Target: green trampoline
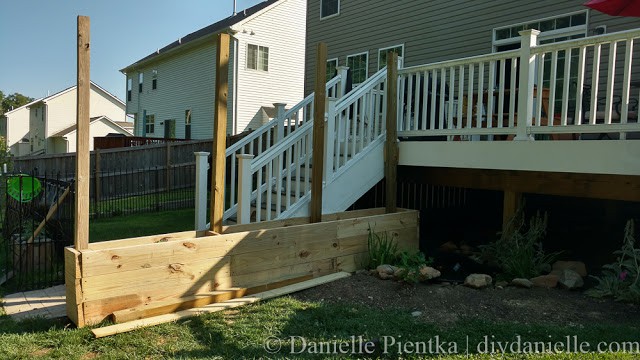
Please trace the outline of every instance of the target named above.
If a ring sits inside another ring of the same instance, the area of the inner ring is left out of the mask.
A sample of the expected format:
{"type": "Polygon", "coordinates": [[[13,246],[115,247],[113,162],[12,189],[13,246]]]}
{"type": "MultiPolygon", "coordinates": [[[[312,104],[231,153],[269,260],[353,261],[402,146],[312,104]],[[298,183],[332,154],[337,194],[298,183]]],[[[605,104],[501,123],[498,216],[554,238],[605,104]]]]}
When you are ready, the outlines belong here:
{"type": "Polygon", "coordinates": [[[42,187],[41,182],[37,179],[31,176],[24,174],[20,174],[15,176],[10,177],[7,183],[7,192],[11,197],[17,201],[24,202],[30,202],[42,192],[42,187]]]}

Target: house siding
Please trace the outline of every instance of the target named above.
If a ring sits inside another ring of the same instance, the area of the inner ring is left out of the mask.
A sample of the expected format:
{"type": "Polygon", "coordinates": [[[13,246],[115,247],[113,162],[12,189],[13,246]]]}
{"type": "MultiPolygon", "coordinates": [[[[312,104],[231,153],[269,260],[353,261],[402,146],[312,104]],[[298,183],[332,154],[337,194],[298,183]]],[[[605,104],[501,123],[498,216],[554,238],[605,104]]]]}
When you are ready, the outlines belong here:
{"type": "MultiPolygon", "coordinates": [[[[104,119],[92,122],[90,126],[90,151],[94,151],[94,137],[103,137],[110,133],[119,133],[125,135],[130,135],[127,132],[104,119]]],[[[77,143],[76,140],[76,131],[73,131],[63,137],[52,138],[54,141],[55,152],[59,153],[65,151],[62,144],[69,146],[67,152],[75,152],[77,143]],[[66,137],[67,142],[63,141],[66,137]]]]}
{"type": "MultiPolygon", "coordinates": [[[[320,0],[308,0],[305,88],[306,95],[313,91],[314,83],[316,47],[318,42],[326,42],[328,46],[328,58],[339,58],[339,65],[346,65],[346,55],[364,52],[369,54],[369,76],[376,72],[378,65],[378,49],[404,44],[404,66],[410,66],[488,53],[492,52],[493,28],[584,10],[584,0],[565,0],[516,1],[488,0],[479,1],[457,0],[441,1],[409,0],[393,2],[381,0],[359,0],[341,1],[340,15],[320,20],[320,0]]],[[[587,21],[589,31],[600,25],[607,25],[607,33],[639,27],[638,19],[607,16],[595,11],[589,11],[587,21]]]]}
{"type": "Polygon", "coordinates": [[[7,145],[11,154],[15,156],[19,156],[19,143],[23,138],[28,137],[29,132],[30,112],[28,108],[24,107],[11,112],[5,113],[0,119],[2,123],[3,132],[6,132],[6,137],[7,145]]]}
{"type": "Polygon", "coordinates": [[[235,36],[238,40],[238,75],[237,84],[238,88],[237,129],[239,133],[249,128],[255,129],[263,124],[263,118],[260,113],[262,106],[272,107],[274,103],[284,102],[289,108],[303,99],[304,87],[305,20],[306,5],[305,0],[287,0],[279,3],[270,8],[262,14],[247,22],[238,28],[238,32],[235,36]],[[247,49],[249,44],[269,47],[269,61],[268,72],[247,69],[247,49]]]}

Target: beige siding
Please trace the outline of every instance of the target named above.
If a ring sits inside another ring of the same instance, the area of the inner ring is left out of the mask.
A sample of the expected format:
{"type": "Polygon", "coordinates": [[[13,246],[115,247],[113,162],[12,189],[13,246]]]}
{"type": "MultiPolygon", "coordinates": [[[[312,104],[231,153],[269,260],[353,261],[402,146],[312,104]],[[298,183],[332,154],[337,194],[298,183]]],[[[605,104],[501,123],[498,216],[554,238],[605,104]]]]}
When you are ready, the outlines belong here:
{"type": "Polygon", "coordinates": [[[24,107],[5,114],[1,119],[3,128],[6,126],[7,145],[10,151],[14,155],[18,156],[18,144],[23,138],[28,137],[30,117],[30,112],[28,108],[24,107]]]}
{"type": "MultiPolygon", "coordinates": [[[[101,119],[101,120],[92,122],[90,126],[90,150],[93,151],[94,149],[94,137],[103,137],[110,133],[118,133],[128,135],[128,133],[120,128],[114,125],[107,120],[101,119]]],[[[57,145],[63,142],[62,139],[66,138],[68,145],[68,152],[76,152],[76,132],[74,131],[65,136],[64,138],[58,137],[55,141],[57,145]]],[[[56,146],[56,150],[63,148],[56,146]]]]}
{"type": "Polygon", "coordinates": [[[305,0],[287,0],[281,2],[262,14],[244,24],[236,35],[239,40],[238,67],[238,93],[237,128],[238,132],[244,131],[263,106],[273,107],[273,103],[284,102],[290,107],[294,105],[303,99],[304,85],[305,17],[306,5],[305,0]],[[269,63],[268,72],[247,69],[247,48],[249,44],[269,47],[269,63]]]}
{"type": "MultiPolygon", "coordinates": [[[[405,44],[405,65],[410,66],[492,52],[492,32],[494,28],[582,10],[585,0],[552,0],[524,1],[485,0],[481,1],[457,0],[440,1],[408,0],[391,2],[383,0],[341,0],[340,15],[319,20],[320,0],[308,0],[305,93],[312,92],[315,68],[316,44],[322,41],[328,43],[328,58],[339,58],[339,65],[345,65],[347,55],[363,52],[369,52],[369,75],[377,69],[379,49],[399,44],[405,44]]],[[[607,25],[607,31],[611,32],[640,27],[639,19],[608,16],[591,10],[587,19],[590,31],[599,25],[607,25]]]]}
{"type": "Polygon", "coordinates": [[[46,149],[46,120],[48,115],[46,110],[47,108],[43,103],[39,103],[29,108],[29,135],[31,152],[38,152],[46,149]]]}

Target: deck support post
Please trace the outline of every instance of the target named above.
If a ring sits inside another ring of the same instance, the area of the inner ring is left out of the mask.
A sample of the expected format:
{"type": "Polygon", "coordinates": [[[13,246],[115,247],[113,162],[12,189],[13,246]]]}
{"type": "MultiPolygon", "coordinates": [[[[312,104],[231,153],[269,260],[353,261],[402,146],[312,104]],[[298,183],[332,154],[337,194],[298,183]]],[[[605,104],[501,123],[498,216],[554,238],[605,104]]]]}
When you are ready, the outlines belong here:
{"type": "Polygon", "coordinates": [[[216,62],[215,118],[214,123],[213,146],[211,172],[212,170],[210,218],[211,231],[221,233],[222,229],[225,195],[224,197],[225,183],[226,157],[227,108],[228,96],[228,77],[229,55],[230,35],[222,33],[218,35],[216,51],[217,55],[216,62]]]}
{"type": "Polygon", "coordinates": [[[77,97],[76,168],[75,222],[74,243],[76,250],[84,250],[88,248],[89,239],[89,192],[90,170],[89,132],[90,116],[90,18],[85,16],[77,16],[77,97]]]}
{"type": "Polygon", "coordinates": [[[397,170],[399,155],[397,129],[397,120],[398,106],[397,102],[398,62],[398,55],[394,52],[389,52],[387,56],[387,82],[386,86],[387,92],[386,135],[386,139],[384,152],[385,156],[385,165],[384,172],[386,184],[385,195],[386,193],[386,209],[387,213],[392,213],[397,211],[397,170]]]}
{"type": "MultiPolygon", "coordinates": [[[[278,119],[277,126],[277,130],[276,137],[275,141],[273,141],[274,144],[278,143],[284,139],[284,119],[286,103],[275,103],[273,104],[276,110],[276,119],[278,119]]],[[[261,152],[261,149],[257,150],[261,152]]],[[[291,129],[288,130],[291,131],[291,129]]]]}
{"type": "MultiPolygon", "coordinates": [[[[237,221],[238,224],[246,224],[250,223],[251,209],[252,178],[251,169],[251,165],[254,155],[246,154],[237,154],[236,156],[238,160],[238,198],[237,221]]],[[[256,205],[260,207],[260,204],[256,205]]]]}
{"type": "MultiPolygon", "coordinates": [[[[518,119],[516,133],[514,140],[521,141],[533,140],[533,136],[527,134],[527,129],[532,125],[533,111],[533,95],[535,76],[535,65],[536,55],[532,54],[531,49],[537,46],[538,42],[537,37],[540,33],[538,30],[531,29],[518,32],[521,37],[521,43],[519,63],[520,67],[519,78],[518,105],[517,103],[518,119]]],[[[550,115],[550,121],[553,121],[552,115],[550,115]]]]}
{"type": "Polygon", "coordinates": [[[522,199],[522,195],[521,193],[509,190],[504,190],[503,207],[503,220],[502,227],[505,231],[511,220],[516,213],[521,203],[522,199]]]}
{"type": "Polygon", "coordinates": [[[195,195],[195,230],[200,231],[207,230],[207,176],[209,168],[208,161],[209,152],[195,152],[194,154],[196,158],[196,172],[195,195]]]}
{"type": "Polygon", "coordinates": [[[313,162],[312,173],[310,219],[311,223],[321,222],[322,210],[323,172],[324,168],[325,126],[326,80],[327,45],[324,43],[317,44],[316,59],[316,73],[315,84],[314,107],[314,115],[312,145],[313,162]]]}

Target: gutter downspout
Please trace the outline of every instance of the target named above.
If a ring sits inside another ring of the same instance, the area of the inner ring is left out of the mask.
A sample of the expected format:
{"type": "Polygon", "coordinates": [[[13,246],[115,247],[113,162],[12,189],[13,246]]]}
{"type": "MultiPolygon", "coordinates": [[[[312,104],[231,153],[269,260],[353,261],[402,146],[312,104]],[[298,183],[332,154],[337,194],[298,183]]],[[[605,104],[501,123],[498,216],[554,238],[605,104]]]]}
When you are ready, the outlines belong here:
{"type": "Polygon", "coordinates": [[[233,127],[233,135],[238,134],[238,124],[237,120],[238,108],[238,85],[239,65],[238,67],[239,61],[238,57],[239,43],[239,39],[234,36],[231,37],[234,39],[234,53],[233,76],[234,76],[233,81],[233,113],[232,117],[233,127]]]}

